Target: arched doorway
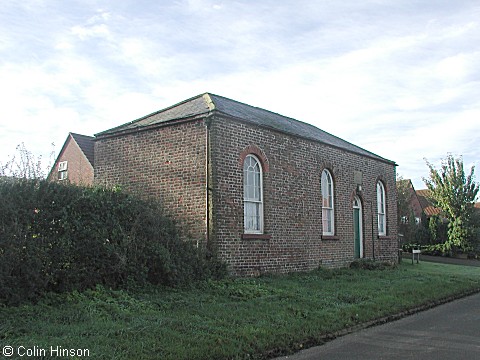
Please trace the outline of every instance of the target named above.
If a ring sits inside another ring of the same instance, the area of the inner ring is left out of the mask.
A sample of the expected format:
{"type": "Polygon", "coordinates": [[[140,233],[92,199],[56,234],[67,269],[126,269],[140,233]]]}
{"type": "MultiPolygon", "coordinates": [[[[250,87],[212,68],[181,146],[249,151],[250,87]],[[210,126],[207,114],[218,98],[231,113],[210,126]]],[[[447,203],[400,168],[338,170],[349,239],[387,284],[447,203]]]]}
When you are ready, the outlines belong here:
{"type": "Polygon", "coordinates": [[[362,217],[362,204],[360,198],[356,195],[353,202],[353,209],[354,241],[354,258],[364,258],[363,249],[363,235],[362,222],[363,224],[362,217]]]}

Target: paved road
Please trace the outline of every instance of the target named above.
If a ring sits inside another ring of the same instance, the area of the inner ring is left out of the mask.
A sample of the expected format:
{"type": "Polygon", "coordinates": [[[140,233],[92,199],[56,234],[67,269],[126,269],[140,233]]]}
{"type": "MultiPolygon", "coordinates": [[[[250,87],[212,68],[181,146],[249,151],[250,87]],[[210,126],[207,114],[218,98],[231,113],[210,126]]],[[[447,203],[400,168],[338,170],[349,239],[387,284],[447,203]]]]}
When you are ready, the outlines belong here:
{"type": "Polygon", "coordinates": [[[423,312],[412,315],[397,321],[357,332],[334,340],[324,345],[308,349],[297,354],[277,359],[302,360],[327,359],[331,360],[362,359],[368,360],[385,359],[393,360],[400,359],[444,360],[469,359],[480,359],[480,294],[476,294],[423,312]]]}
{"type": "MultiPolygon", "coordinates": [[[[433,256],[423,255],[423,253],[420,257],[420,262],[424,261],[431,262],[435,262],[440,263],[457,265],[470,266],[480,267],[480,260],[472,259],[462,259],[449,257],[433,256]]],[[[412,260],[412,254],[407,253],[403,253],[403,257],[402,261],[408,262],[412,260]]],[[[415,260],[416,262],[416,257],[415,260]]]]}

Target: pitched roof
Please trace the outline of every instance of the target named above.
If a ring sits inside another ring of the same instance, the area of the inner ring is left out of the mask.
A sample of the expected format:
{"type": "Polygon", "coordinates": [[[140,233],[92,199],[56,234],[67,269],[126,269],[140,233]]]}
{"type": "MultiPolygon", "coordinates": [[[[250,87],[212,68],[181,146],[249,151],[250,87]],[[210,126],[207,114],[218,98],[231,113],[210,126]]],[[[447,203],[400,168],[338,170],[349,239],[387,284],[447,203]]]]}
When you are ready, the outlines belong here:
{"type": "Polygon", "coordinates": [[[430,190],[426,189],[421,189],[423,190],[416,190],[417,197],[423,210],[427,216],[438,215],[441,213],[441,209],[434,206],[430,200],[430,190]]]}
{"type": "Polygon", "coordinates": [[[186,100],[162,110],[158,111],[117,127],[95,134],[96,137],[122,134],[134,130],[146,129],[152,127],[176,120],[201,118],[210,114],[214,114],[239,120],[252,124],[323,143],[334,147],[396,165],[394,162],[386,159],[337,137],[314,126],[267,110],[249,105],[220,96],[209,93],[205,93],[186,100]]]}
{"type": "Polygon", "coordinates": [[[73,133],[68,134],[73,138],[80,148],[92,166],[93,168],[94,164],[94,137],[73,133]]]}
{"type": "Polygon", "coordinates": [[[94,142],[95,138],[90,136],[83,135],[70,132],[67,137],[49,173],[47,178],[50,178],[52,173],[54,170],[68,143],[71,137],[79,147],[93,168],[94,166],[94,142]]]}

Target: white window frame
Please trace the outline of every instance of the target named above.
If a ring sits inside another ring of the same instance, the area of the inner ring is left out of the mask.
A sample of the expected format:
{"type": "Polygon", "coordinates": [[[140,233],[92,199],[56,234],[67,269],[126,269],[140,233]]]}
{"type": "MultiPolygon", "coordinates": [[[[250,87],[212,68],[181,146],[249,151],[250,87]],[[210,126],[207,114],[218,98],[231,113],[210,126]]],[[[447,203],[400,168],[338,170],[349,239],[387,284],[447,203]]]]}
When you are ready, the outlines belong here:
{"type": "Polygon", "coordinates": [[[68,162],[66,161],[62,161],[64,162],[60,162],[58,166],[58,180],[63,181],[61,180],[66,180],[68,177],[68,172],[67,168],[68,166],[68,162]]]}
{"type": "Polygon", "coordinates": [[[386,199],[385,188],[382,182],[378,180],[377,185],[377,207],[378,235],[381,236],[385,236],[386,234],[386,199]]]}
{"type": "Polygon", "coordinates": [[[68,172],[66,171],[60,171],[58,174],[58,180],[63,181],[63,180],[67,180],[68,176],[68,172]]]}
{"type": "Polygon", "coordinates": [[[264,230],[263,211],[263,171],[261,163],[255,155],[250,154],[245,157],[243,164],[243,170],[244,184],[243,188],[244,198],[244,232],[247,234],[263,234],[264,230]],[[247,173],[251,167],[252,169],[251,163],[252,159],[255,163],[253,166],[254,170],[254,184],[249,184],[248,180],[250,179],[247,173]],[[254,196],[249,196],[249,192],[246,188],[253,185],[254,189],[254,196]],[[255,168],[258,168],[258,184],[255,183],[255,179],[257,178],[255,168]],[[248,212],[254,209],[254,213],[253,216],[248,212]]]}
{"type": "Polygon", "coordinates": [[[329,170],[323,169],[321,177],[321,183],[322,205],[322,235],[333,236],[335,233],[335,228],[334,189],[334,185],[333,178],[329,170]],[[328,224],[330,224],[330,229],[328,228],[328,224]]]}
{"type": "Polygon", "coordinates": [[[68,170],[67,169],[68,163],[68,161],[64,161],[60,162],[58,166],[58,170],[59,172],[64,171],[68,170]]]}

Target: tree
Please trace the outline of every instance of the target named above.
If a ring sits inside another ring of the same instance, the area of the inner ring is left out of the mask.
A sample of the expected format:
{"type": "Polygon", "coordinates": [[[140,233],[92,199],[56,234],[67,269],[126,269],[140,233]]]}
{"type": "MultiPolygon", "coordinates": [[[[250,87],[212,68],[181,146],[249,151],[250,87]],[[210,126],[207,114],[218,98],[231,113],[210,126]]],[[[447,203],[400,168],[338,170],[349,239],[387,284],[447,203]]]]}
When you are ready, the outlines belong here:
{"type": "MultiPolygon", "coordinates": [[[[16,154],[11,157],[6,163],[0,163],[0,176],[9,176],[18,178],[39,179],[44,179],[46,176],[46,169],[42,161],[42,155],[36,156],[26,148],[25,144],[23,142],[16,146],[16,154]]],[[[54,155],[54,151],[53,149],[50,155],[53,159],[54,155]]],[[[51,167],[50,163],[47,168],[51,167]]],[[[54,146],[53,142],[51,146],[54,146]]]]}
{"type": "Polygon", "coordinates": [[[403,237],[403,242],[406,244],[417,244],[415,245],[431,243],[431,241],[427,227],[427,223],[426,218],[422,215],[421,219],[416,218],[412,204],[412,201],[415,195],[415,191],[413,185],[409,179],[403,179],[402,175],[397,175],[396,187],[397,191],[397,222],[399,232],[403,237]]]}
{"type": "Polygon", "coordinates": [[[432,244],[443,244],[448,240],[447,233],[447,224],[444,222],[442,217],[438,215],[431,215],[428,221],[428,229],[430,238],[432,244]]]}
{"type": "Polygon", "coordinates": [[[410,180],[403,179],[401,175],[397,174],[396,186],[397,190],[397,215],[398,225],[405,223],[407,218],[410,216],[411,208],[412,189],[410,185],[410,180]]]}
{"type": "Polygon", "coordinates": [[[410,180],[403,179],[401,175],[397,175],[396,187],[397,189],[397,217],[399,233],[403,235],[405,241],[412,241],[415,230],[415,217],[412,213],[411,202],[413,191],[410,180]],[[413,218],[413,227],[411,222],[413,218]]]}
{"type": "Polygon", "coordinates": [[[474,203],[479,191],[479,184],[474,181],[474,167],[473,165],[468,176],[465,175],[462,157],[455,158],[450,153],[446,159],[442,159],[442,164],[441,169],[437,170],[434,166],[425,159],[426,163],[430,170],[430,178],[422,178],[430,192],[430,196],[433,204],[443,210],[443,214],[449,221],[448,238],[444,245],[444,250],[454,250],[458,248],[465,250],[469,247],[472,233],[472,219],[474,208],[474,203]]]}

